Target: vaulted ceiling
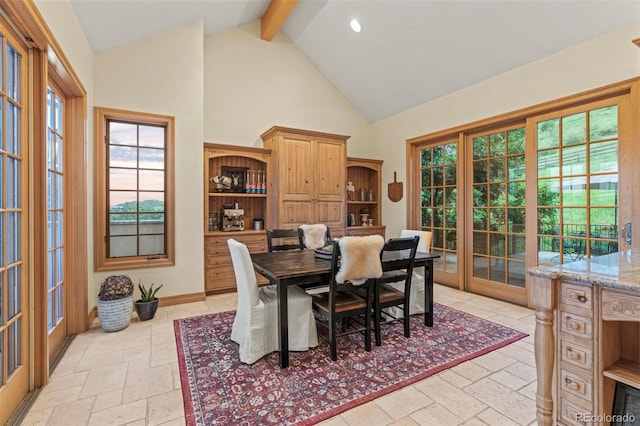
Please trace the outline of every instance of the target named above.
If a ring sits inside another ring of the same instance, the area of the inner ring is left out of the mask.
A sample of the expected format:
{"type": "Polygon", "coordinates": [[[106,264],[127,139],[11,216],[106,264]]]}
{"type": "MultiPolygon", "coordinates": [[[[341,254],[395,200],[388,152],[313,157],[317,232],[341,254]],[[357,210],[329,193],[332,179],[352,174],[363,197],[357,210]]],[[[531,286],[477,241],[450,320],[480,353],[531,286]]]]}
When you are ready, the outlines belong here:
{"type": "MultiPolygon", "coordinates": [[[[515,0],[486,1],[482,0],[456,1],[410,0],[299,0],[280,30],[354,106],[370,122],[377,121],[531,62],[620,27],[636,22],[640,38],[640,0],[604,0],[596,1],[574,0],[537,1],[515,0]],[[363,28],[359,34],[351,30],[349,23],[356,17],[363,28]]],[[[198,19],[204,19],[205,37],[261,18],[270,4],[267,0],[71,0],[73,8],[94,52],[106,50],[166,29],[198,19]]]]}

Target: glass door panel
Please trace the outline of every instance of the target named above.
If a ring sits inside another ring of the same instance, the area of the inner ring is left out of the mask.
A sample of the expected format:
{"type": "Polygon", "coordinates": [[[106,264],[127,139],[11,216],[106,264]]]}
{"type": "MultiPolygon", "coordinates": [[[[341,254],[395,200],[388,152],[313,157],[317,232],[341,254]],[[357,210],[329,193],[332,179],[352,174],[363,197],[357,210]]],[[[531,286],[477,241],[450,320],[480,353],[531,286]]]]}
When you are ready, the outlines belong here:
{"type": "Polygon", "coordinates": [[[64,102],[56,86],[51,81],[47,90],[46,135],[46,165],[47,253],[46,271],[47,281],[47,303],[48,351],[50,364],[61,348],[67,335],[65,318],[64,265],[64,165],[64,102]]]}
{"type": "Polygon", "coordinates": [[[25,85],[26,81],[25,72],[27,54],[10,32],[4,21],[0,18],[0,120],[3,124],[0,128],[0,402],[0,424],[4,424],[27,392],[29,383],[28,364],[29,360],[28,317],[28,286],[26,257],[27,251],[27,224],[26,220],[27,194],[25,151],[27,135],[25,104],[26,98],[25,85]]]}
{"type": "Polygon", "coordinates": [[[471,172],[469,198],[471,225],[472,229],[471,240],[467,250],[469,259],[467,288],[472,291],[521,303],[526,302],[525,275],[525,202],[526,198],[525,183],[526,174],[525,137],[524,127],[501,129],[495,132],[470,135],[467,139],[469,145],[468,156],[471,172]]]}
{"type": "Polygon", "coordinates": [[[458,144],[456,140],[447,143],[431,146],[420,150],[420,181],[421,201],[420,218],[421,230],[433,232],[431,251],[442,256],[434,262],[435,279],[440,283],[458,286],[458,252],[457,248],[458,228],[458,193],[457,184],[458,162],[458,144]]]}
{"type": "Polygon", "coordinates": [[[618,251],[618,105],[608,105],[535,121],[537,162],[538,245],[537,264],[560,264],[618,251]]]}

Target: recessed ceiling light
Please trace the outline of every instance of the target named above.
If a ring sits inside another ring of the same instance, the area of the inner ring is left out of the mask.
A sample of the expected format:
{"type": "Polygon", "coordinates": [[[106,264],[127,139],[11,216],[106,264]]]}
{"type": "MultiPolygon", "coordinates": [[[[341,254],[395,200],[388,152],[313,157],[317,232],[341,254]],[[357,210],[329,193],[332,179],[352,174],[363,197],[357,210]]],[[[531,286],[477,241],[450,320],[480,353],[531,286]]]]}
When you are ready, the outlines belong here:
{"type": "Polygon", "coordinates": [[[350,23],[350,25],[353,31],[357,33],[361,32],[361,26],[357,19],[352,19],[350,23]]]}

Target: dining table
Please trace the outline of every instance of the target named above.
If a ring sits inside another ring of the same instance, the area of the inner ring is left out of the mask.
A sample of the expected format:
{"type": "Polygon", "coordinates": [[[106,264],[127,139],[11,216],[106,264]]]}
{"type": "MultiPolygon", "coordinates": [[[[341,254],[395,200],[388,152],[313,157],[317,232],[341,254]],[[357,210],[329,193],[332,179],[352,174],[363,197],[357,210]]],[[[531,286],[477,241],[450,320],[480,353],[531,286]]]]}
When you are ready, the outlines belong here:
{"type": "MultiPolygon", "coordinates": [[[[313,249],[257,253],[251,254],[252,261],[255,271],[268,279],[277,289],[277,301],[280,355],[279,363],[281,368],[289,367],[288,320],[288,287],[294,285],[302,286],[328,282],[331,274],[331,260],[325,257],[317,256],[313,249]]],[[[425,301],[424,325],[429,327],[433,326],[433,260],[441,257],[436,254],[421,252],[416,252],[414,267],[425,267],[425,289],[424,295],[425,301]]],[[[397,258],[382,258],[383,270],[394,270],[394,262],[397,258]]]]}

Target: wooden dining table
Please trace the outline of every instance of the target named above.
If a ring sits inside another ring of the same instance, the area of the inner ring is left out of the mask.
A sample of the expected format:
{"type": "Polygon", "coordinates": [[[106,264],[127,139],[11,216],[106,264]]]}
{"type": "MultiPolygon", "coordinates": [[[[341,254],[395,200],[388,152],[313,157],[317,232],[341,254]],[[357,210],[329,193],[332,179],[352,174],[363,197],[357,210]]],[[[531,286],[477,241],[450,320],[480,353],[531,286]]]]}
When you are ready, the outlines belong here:
{"type": "MultiPolygon", "coordinates": [[[[253,264],[256,271],[268,279],[270,283],[277,286],[278,322],[279,331],[280,367],[285,369],[289,366],[288,333],[288,286],[328,282],[331,272],[331,259],[317,257],[314,250],[291,250],[266,253],[251,254],[253,264]]],[[[429,327],[433,326],[433,260],[441,256],[428,253],[418,252],[415,258],[414,267],[425,267],[425,303],[424,324],[429,327]]],[[[383,270],[393,269],[393,259],[383,258],[383,270]]]]}

